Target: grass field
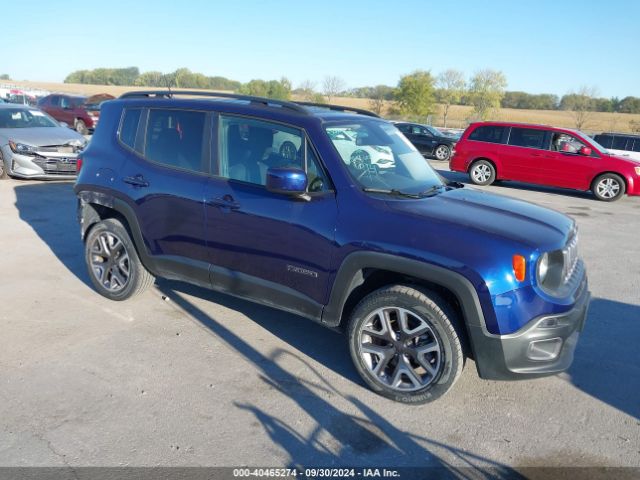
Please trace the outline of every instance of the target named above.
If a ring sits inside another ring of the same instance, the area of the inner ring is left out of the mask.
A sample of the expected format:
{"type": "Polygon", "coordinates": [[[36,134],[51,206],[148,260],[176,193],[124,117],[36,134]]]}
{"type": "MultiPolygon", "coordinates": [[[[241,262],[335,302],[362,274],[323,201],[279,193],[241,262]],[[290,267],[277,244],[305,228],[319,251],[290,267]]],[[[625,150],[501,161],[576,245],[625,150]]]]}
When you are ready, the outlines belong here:
{"type": "MultiPolygon", "coordinates": [[[[546,124],[564,127],[575,127],[575,122],[571,112],[563,111],[511,109],[498,109],[490,120],[516,121],[517,122],[546,124]]],[[[25,88],[40,89],[54,92],[83,94],[88,95],[100,93],[107,93],[118,96],[127,91],[150,89],[146,87],[114,86],[36,82],[12,82],[11,83],[25,88]]],[[[632,131],[630,121],[640,122],[640,114],[632,114],[597,112],[592,112],[583,130],[587,132],[614,131],[632,131]]],[[[465,128],[472,111],[472,107],[464,106],[451,106],[447,126],[453,128],[465,128]]],[[[366,99],[346,97],[336,97],[331,103],[352,107],[371,109],[370,101],[366,99]]],[[[437,126],[442,126],[442,114],[441,109],[439,105],[436,113],[432,119],[432,123],[437,126]]],[[[386,102],[382,115],[388,115],[392,102],[386,102]]]]}

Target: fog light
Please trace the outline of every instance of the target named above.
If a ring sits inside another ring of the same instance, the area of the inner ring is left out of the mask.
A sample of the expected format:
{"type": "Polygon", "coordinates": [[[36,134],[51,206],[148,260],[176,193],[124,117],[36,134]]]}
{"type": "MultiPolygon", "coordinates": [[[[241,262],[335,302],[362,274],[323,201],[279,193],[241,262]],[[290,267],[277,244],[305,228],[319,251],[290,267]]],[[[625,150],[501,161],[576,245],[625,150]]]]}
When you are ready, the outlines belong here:
{"type": "Polygon", "coordinates": [[[541,361],[547,361],[555,359],[559,355],[562,345],[562,338],[552,338],[552,339],[533,341],[529,344],[527,351],[527,357],[532,360],[541,361]]]}

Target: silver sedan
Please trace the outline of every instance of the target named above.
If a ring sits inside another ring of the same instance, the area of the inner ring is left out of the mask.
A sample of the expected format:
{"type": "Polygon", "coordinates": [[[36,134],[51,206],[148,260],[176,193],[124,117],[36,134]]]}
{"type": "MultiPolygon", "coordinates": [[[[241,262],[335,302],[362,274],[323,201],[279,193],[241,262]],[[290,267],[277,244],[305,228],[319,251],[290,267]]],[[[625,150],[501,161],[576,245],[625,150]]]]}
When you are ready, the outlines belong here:
{"type": "Polygon", "coordinates": [[[78,153],[86,146],[87,141],[83,136],[70,129],[65,125],[59,123],[48,115],[37,108],[26,105],[0,104],[0,179],[9,176],[19,178],[48,179],[73,179],[76,175],[76,165],[78,153]]]}

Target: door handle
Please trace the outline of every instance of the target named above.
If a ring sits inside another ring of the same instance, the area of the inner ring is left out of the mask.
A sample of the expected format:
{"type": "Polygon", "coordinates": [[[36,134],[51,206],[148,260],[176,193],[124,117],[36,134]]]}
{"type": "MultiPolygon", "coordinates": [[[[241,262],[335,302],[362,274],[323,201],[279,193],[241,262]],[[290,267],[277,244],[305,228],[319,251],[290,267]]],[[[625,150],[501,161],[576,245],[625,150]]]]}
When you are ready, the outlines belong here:
{"type": "Polygon", "coordinates": [[[218,197],[211,200],[210,199],[208,203],[214,206],[225,208],[233,210],[236,210],[240,208],[240,204],[234,201],[233,197],[229,195],[225,195],[224,197],[218,197]]]}
{"type": "Polygon", "coordinates": [[[124,183],[126,183],[136,187],[147,187],[149,186],[149,182],[145,180],[143,176],[139,174],[138,175],[125,177],[123,179],[124,183]]]}

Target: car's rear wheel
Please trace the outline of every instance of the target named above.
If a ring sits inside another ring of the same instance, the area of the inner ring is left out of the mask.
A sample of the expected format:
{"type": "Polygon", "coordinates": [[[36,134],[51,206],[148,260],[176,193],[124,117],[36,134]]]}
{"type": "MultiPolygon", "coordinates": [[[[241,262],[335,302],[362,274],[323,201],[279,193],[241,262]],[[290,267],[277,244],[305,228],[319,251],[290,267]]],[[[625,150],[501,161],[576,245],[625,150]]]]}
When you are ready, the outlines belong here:
{"type": "Polygon", "coordinates": [[[372,390],[383,396],[400,402],[416,404],[433,401],[450,390],[461,374],[465,362],[460,338],[454,326],[455,314],[446,302],[435,293],[415,287],[395,285],[377,290],[364,298],[354,310],[348,325],[349,343],[352,359],[360,375],[372,390]]]}
{"type": "Polygon", "coordinates": [[[486,160],[480,160],[473,163],[469,170],[470,180],[475,184],[484,186],[492,184],[496,178],[496,172],[495,168],[492,163],[486,160]]]}
{"type": "Polygon", "coordinates": [[[95,225],[90,231],[85,242],[85,257],[91,281],[98,292],[109,299],[121,301],[141,293],[153,283],[154,278],[141,263],[134,245],[127,231],[118,219],[106,219],[95,225]]]}
{"type": "Polygon", "coordinates": [[[84,121],[80,119],[77,119],[75,123],[75,129],[79,134],[83,135],[87,135],[89,132],[87,127],[84,121]]]}
{"type": "Polygon", "coordinates": [[[592,184],[592,191],[598,200],[610,202],[618,200],[625,194],[626,186],[623,179],[618,175],[611,173],[607,173],[597,177],[592,184]]]}
{"type": "Polygon", "coordinates": [[[446,161],[450,158],[451,152],[450,148],[446,145],[440,145],[436,147],[434,154],[435,158],[440,161],[446,161]]]}

